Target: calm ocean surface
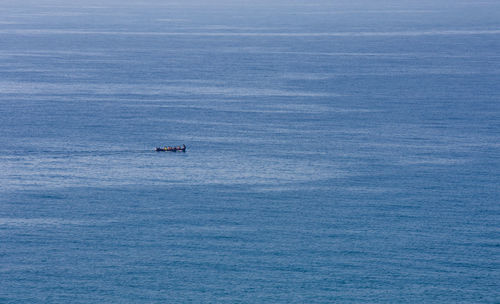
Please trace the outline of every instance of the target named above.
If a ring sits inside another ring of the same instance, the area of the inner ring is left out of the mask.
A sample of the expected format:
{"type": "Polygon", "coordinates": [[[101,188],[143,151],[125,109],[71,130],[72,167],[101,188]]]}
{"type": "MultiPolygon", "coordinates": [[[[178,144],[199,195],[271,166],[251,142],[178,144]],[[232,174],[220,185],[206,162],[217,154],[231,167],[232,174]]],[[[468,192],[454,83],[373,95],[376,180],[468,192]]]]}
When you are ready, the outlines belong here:
{"type": "Polygon", "coordinates": [[[0,303],[327,303],[342,302],[395,303],[500,303],[500,2],[496,1],[343,1],[278,1],[205,3],[164,1],[25,1],[0,1],[0,303]],[[188,153],[153,153],[155,146],[187,144],[188,153]]]}

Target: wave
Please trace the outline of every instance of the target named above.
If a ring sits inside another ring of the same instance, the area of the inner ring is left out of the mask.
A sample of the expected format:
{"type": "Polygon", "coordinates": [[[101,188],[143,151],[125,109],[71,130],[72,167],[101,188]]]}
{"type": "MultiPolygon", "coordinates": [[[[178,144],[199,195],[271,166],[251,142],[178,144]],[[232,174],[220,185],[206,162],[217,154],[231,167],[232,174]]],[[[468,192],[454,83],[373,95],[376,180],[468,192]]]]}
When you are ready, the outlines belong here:
{"type": "Polygon", "coordinates": [[[233,37],[404,37],[427,36],[451,36],[474,35],[500,35],[500,29],[480,30],[433,30],[411,31],[403,31],[355,32],[264,32],[173,32],[115,31],[68,30],[58,29],[2,29],[0,34],[38,35],[59,35],[57,34],[86,35],[137,36],[186,36],[233,37]]]}
{"type": "Polygon", "coordinates": [[[70,220],[63,219],[57,218],[0,218],[0,226],[12,226],[16,227],[39,226],[50,226],[71,225],[80,225],[85,223],[84,221],[70,220]]]}
{"type": "Polygon", "coordinates": [[[282,97],[326,97],[339,96],[338,94],[328,93],[280,89],[241,87],[203,86],[189,85],[170,85],[154,84],[150,85],[118,84],[68,84],[40,82],[10,81],[0,81],[0,90],[5,94],[46,94],[50,93],[65,94],[75,93],[86,94],[101,94],[108,95],[129,93],[145,95],[203,95],[218,96],[241,97],[269,96],[282,97]]]}

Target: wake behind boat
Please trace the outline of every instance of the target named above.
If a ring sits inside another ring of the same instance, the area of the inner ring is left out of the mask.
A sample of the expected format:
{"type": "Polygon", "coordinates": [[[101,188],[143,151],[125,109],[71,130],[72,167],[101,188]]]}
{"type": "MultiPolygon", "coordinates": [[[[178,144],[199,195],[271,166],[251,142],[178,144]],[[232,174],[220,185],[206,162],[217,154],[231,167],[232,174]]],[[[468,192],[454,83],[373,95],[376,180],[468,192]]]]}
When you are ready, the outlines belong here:
{"type": "Polygon", "coordinates": [[[176,146],[178,147],[173,146],[157,147],[156,147],[155,151],[160,152],[184,152],[186,151],[186,147],[184,144],[181,146],[176,146]]]}

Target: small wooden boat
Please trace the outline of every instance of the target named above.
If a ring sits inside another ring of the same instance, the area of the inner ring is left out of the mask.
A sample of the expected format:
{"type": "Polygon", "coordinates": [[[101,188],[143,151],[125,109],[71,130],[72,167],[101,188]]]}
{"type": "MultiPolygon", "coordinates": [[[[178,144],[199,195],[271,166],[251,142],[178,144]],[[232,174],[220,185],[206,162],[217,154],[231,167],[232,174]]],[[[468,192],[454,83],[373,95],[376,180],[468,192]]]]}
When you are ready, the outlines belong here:
{"type": "Polygon", "coordinates": [[[184,152],[186,151],[186,147],[184,144],[181,146],[173,147],[169,146],[161,147],[156,147],[155,151],[160,152],[184,152]]]}

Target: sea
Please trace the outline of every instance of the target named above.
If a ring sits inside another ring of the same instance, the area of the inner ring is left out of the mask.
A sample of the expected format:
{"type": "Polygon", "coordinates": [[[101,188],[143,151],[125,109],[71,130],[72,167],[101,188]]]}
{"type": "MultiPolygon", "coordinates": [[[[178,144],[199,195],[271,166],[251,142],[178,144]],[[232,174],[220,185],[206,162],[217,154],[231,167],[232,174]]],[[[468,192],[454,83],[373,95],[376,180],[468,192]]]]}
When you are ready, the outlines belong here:
{"type": "Polygon", "coordinates": [[[496,0],[390,0],[236,1],[112,0],[0,0],[0,303],[500,303],[500,2],[496,0]],[[154,152],[155,147],[184,145],[187,152],[154,152]]]}

